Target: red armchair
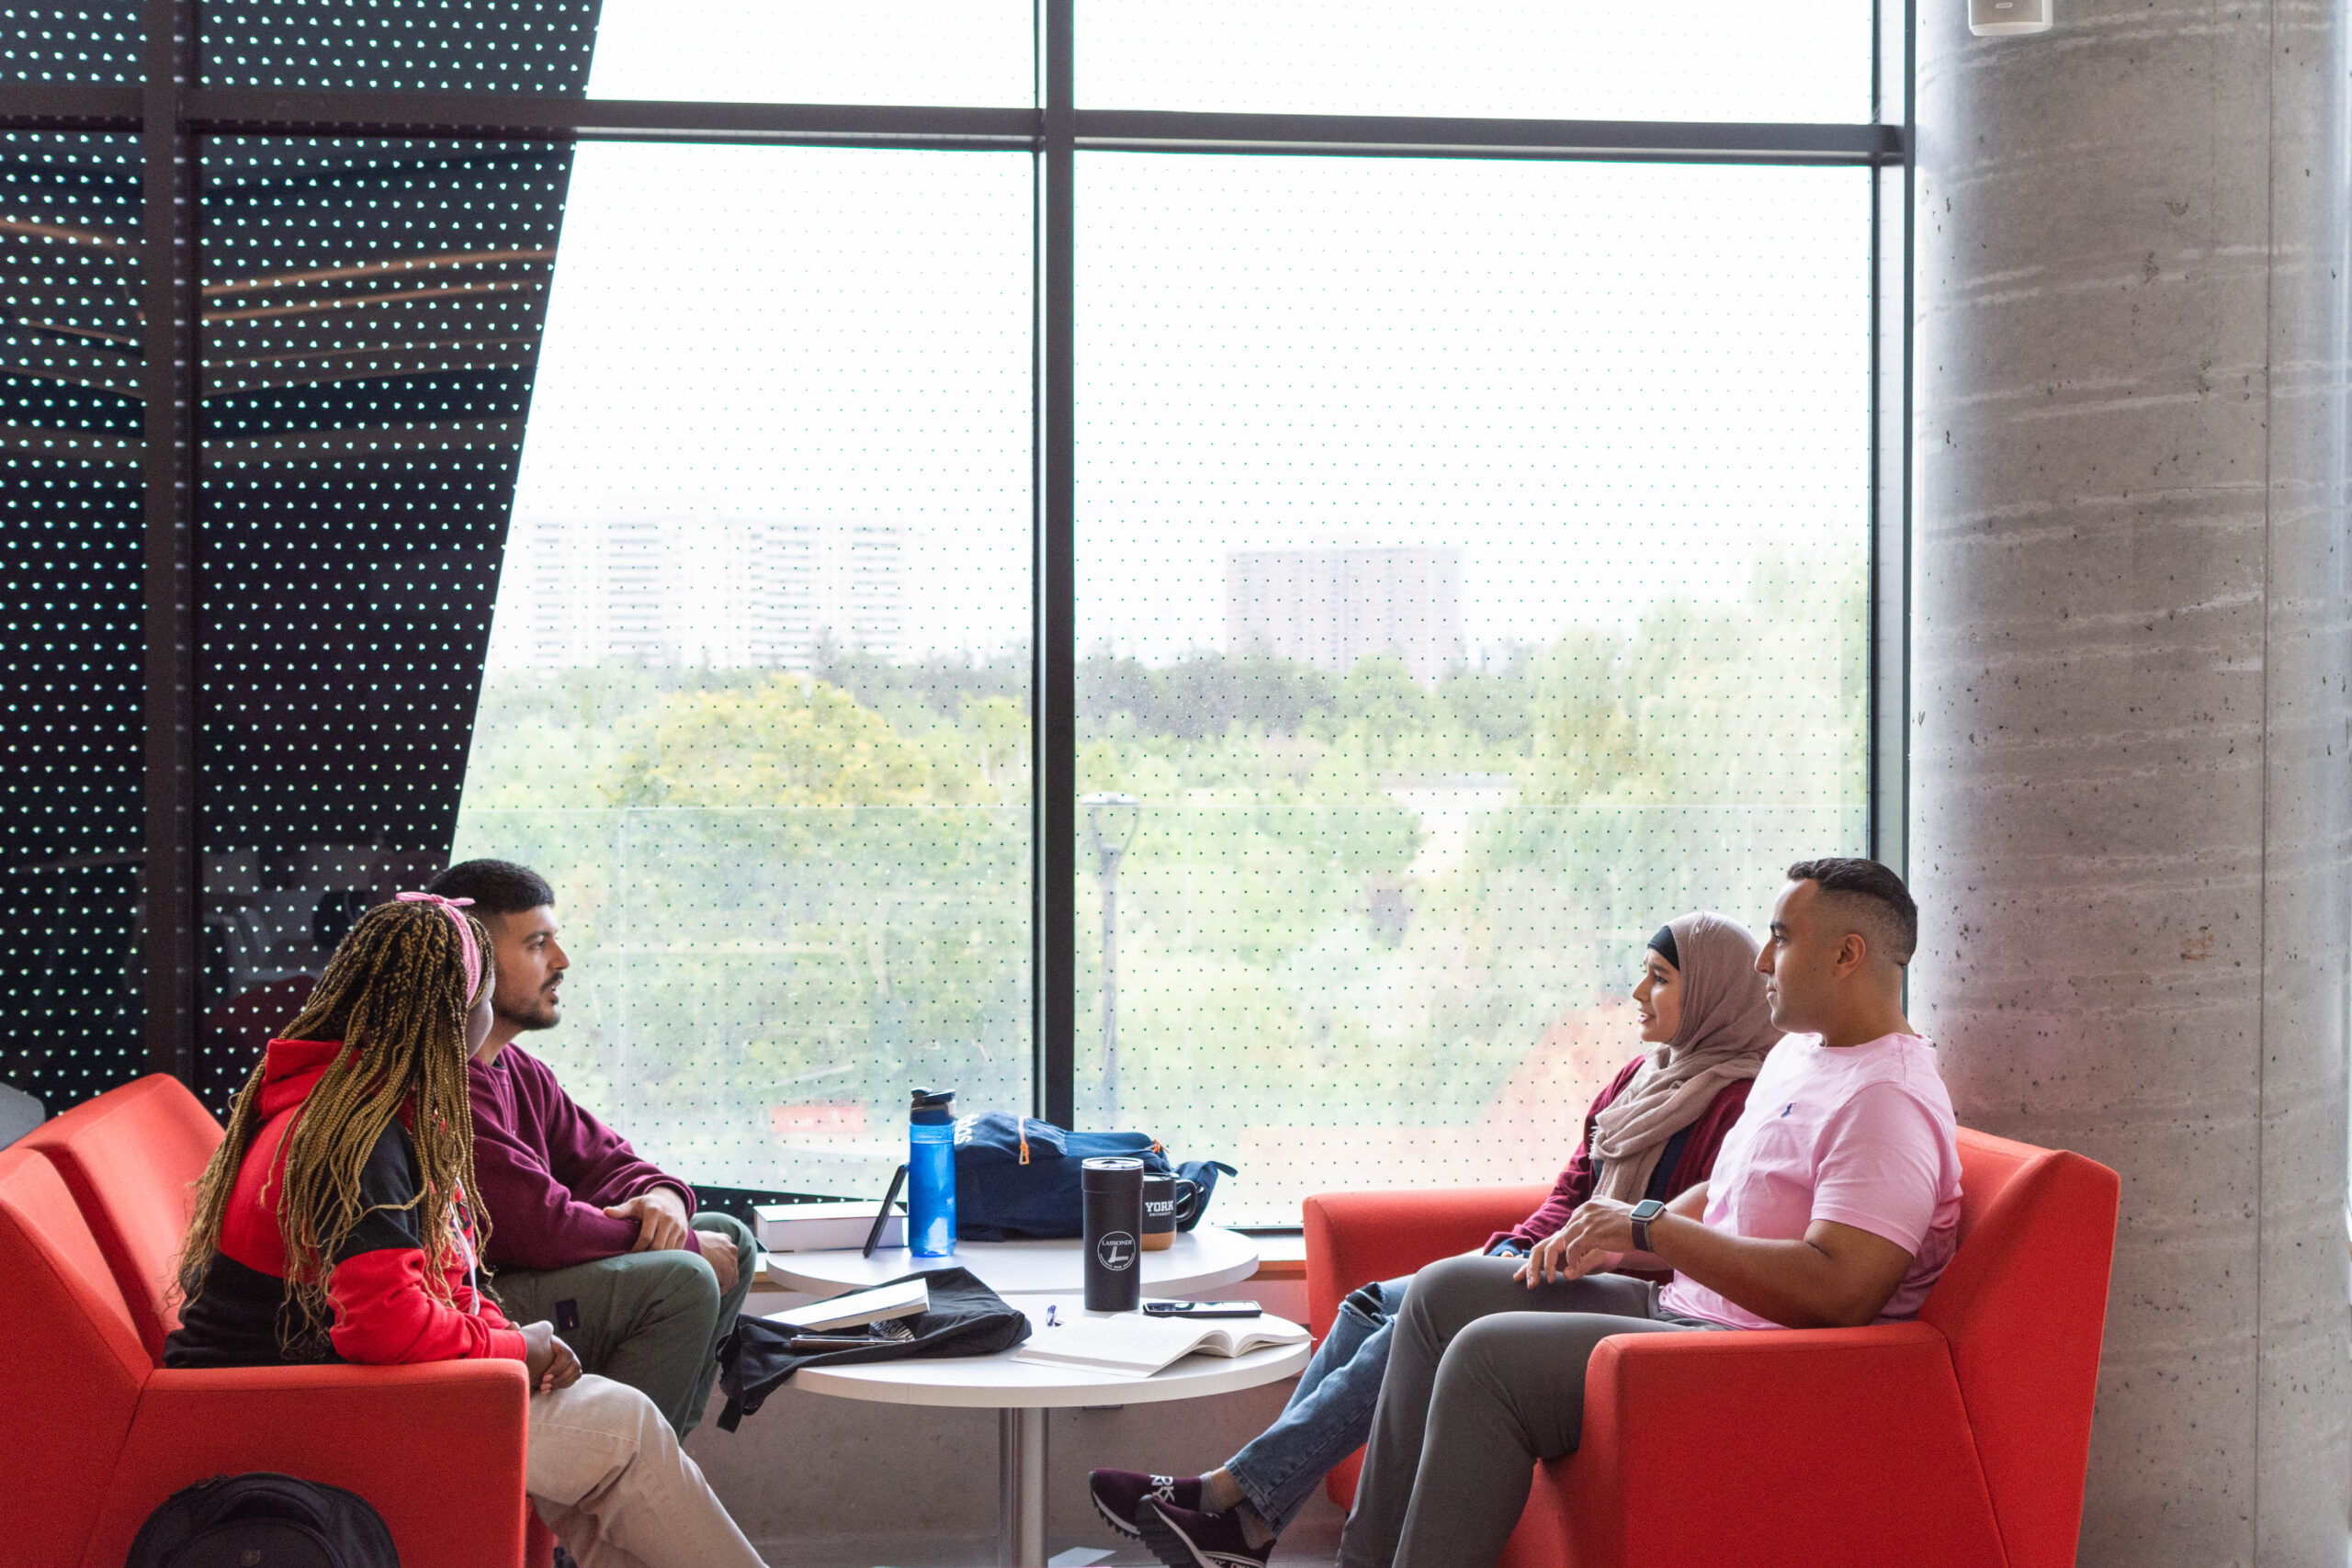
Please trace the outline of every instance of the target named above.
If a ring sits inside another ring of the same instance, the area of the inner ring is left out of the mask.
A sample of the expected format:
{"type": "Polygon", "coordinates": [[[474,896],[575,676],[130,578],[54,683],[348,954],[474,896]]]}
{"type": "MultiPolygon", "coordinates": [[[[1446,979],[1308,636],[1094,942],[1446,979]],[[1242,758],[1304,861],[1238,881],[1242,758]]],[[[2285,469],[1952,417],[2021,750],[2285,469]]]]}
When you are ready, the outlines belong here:
{"type": "Polygon", "coordinates": [[[348,1488],[367,1497],[387,1521],[403,1561],[456,1568],[516,1568],[531,1555],[543,1563],[548,1539],[523,1495],[527,1383],[520,1363],[501,1360],[390,1367],[324,1366],[191,1371],[160,1369],[119,1279],[157,1282],[153,1315],[179,1235],[153,1216],[158,1206],[184,1218],[187,1185],[209,1151],[187,1112],[211,1119],[168,1077],[144,1079],[57,1118],[37,1138],[0,1152],[0,1430],[40,1435],[15,1454],[7,1562],[28,1568],[99,1568],[121,1563],[140,1524],[174,1490],[215,1474],[269,1469],[348,1488]],[[115,1242],[110,1256],[85,1213],[97,1213],[115,1242]]]}
{"type": "MultiPolygon", "coordinates": [[[[1733,1563],[1872,1568],[1887,1563],[2054,1568],[2074,1562],[2120,1188],[2115,1173],[2078,1155],[2033,1147],[1962,1129],[1962,1244],[1915,1323],[1855,1329],[1623,1337],[1602,1342],[1588,1375],[1582,1449],[1543,1468],[1504,1562],[1511,1568],[1721,1568],[1733,1563]]],[[[1319,1336],[1349,1289],[1474,1247],[1534,1209],[1543,1189],[1326,1195],[1306,1201],[1310,1321],[1319,1336]]],[[[1331,1474],[1334,1500],[1351,1502],[1360,1455],[1331,1474]]]]}
{"type": "Polygon", "coordinates": [[[150,1359],[160,1362],[166,1335],[179,1325],[171,1290],[178,1251],[193,1210],[193,1186],[223,1137],[221,1126],[177,1078],[155,1074],[99,1096],[55,1117],[22,1138],[18,1146],[39,1149],[56,1166],[87,1224],[130,1310],[150,1359]]]}

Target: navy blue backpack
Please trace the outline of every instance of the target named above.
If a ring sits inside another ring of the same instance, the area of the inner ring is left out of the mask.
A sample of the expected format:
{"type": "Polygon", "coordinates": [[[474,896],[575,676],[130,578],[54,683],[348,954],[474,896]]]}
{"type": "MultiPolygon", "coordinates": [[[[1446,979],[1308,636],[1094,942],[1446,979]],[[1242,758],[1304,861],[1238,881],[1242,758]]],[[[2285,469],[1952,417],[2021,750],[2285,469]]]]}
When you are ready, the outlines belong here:
{"type": "Polygon", "coordinates": [[[1082,1235],[1081,1164],[1085,1158],[1117,1156],[1141,1158],[1148,1173],[1173,1174],[1198,1184],[1201,1198],[1178,1228],[1189,1231],[1200,1222],[1220,1174],[1234,1175],[1233,1168],[1216,1161],[1170,1162],[1159,1144],[1146,1133],[1078,1133],[1033,1118],[991,1111],[957,1120],[954,1147],[958,1238],[974,1241],[1068,1238],[1082,1235]]]}

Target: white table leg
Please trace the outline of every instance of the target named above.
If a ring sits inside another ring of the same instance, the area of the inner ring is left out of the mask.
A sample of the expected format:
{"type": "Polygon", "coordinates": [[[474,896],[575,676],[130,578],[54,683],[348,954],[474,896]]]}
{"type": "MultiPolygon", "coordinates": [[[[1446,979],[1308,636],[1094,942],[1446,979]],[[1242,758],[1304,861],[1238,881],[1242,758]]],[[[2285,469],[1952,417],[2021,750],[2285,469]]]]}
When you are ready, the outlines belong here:
{"type": "Polygon", "coordinates": [[[1047,1411],[1043,1409],[1000,1409],[1000,1504],[998,1531],[998,1568],[1043,1568],[1045,1554],[1045,1503],[1047,1411]]]}

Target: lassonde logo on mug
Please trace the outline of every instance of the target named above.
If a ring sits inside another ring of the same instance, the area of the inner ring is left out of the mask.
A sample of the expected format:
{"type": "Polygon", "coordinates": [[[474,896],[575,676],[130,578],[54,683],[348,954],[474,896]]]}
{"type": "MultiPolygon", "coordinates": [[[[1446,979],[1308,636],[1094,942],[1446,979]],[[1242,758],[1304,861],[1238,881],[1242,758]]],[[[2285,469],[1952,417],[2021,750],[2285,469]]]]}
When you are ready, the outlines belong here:
{"type": "Polygon", "coordinates": [[[1112,1231],[1098,1238],[1095,1250],[1097,1260],[1102,1268],[1115,1271],[1124,1270],[1134,1265],[1137,1252],[1136,1238],[1130,1234],[1123,1231],[1112,1231]]]}

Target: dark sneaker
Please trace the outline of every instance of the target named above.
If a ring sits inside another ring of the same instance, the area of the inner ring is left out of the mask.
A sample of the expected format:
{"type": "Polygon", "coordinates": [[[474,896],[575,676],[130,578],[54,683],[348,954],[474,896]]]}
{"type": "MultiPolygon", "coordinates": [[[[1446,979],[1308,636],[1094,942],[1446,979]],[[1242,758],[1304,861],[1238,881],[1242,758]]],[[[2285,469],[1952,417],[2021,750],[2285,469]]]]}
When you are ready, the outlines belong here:
{"type": "Polygon", "coordinates": [[[1087,1482],[1095,1510],[1114,1531],[1129,1539],[1137,1539],[1140,1534],[1136,1519],[1137,1504],[1147,1496],[1189,1508],[1197,1508],[1202,1501],[1202,1483],[1198,1477],[1180,1478],[1109,1469],[1091,1470],[1087,1482]]]}
{"type": "Polygon", "coordinates": [[[1167,1568],[1265,1568],[1274,1543],[1270,1540],[1264,1546],[1250,1546],[1236,1511],[1220,1514],[1204,1513],[1145,1497],[1137,1506],[1136,1517],[1141,1538],[1167,1568]]]}

